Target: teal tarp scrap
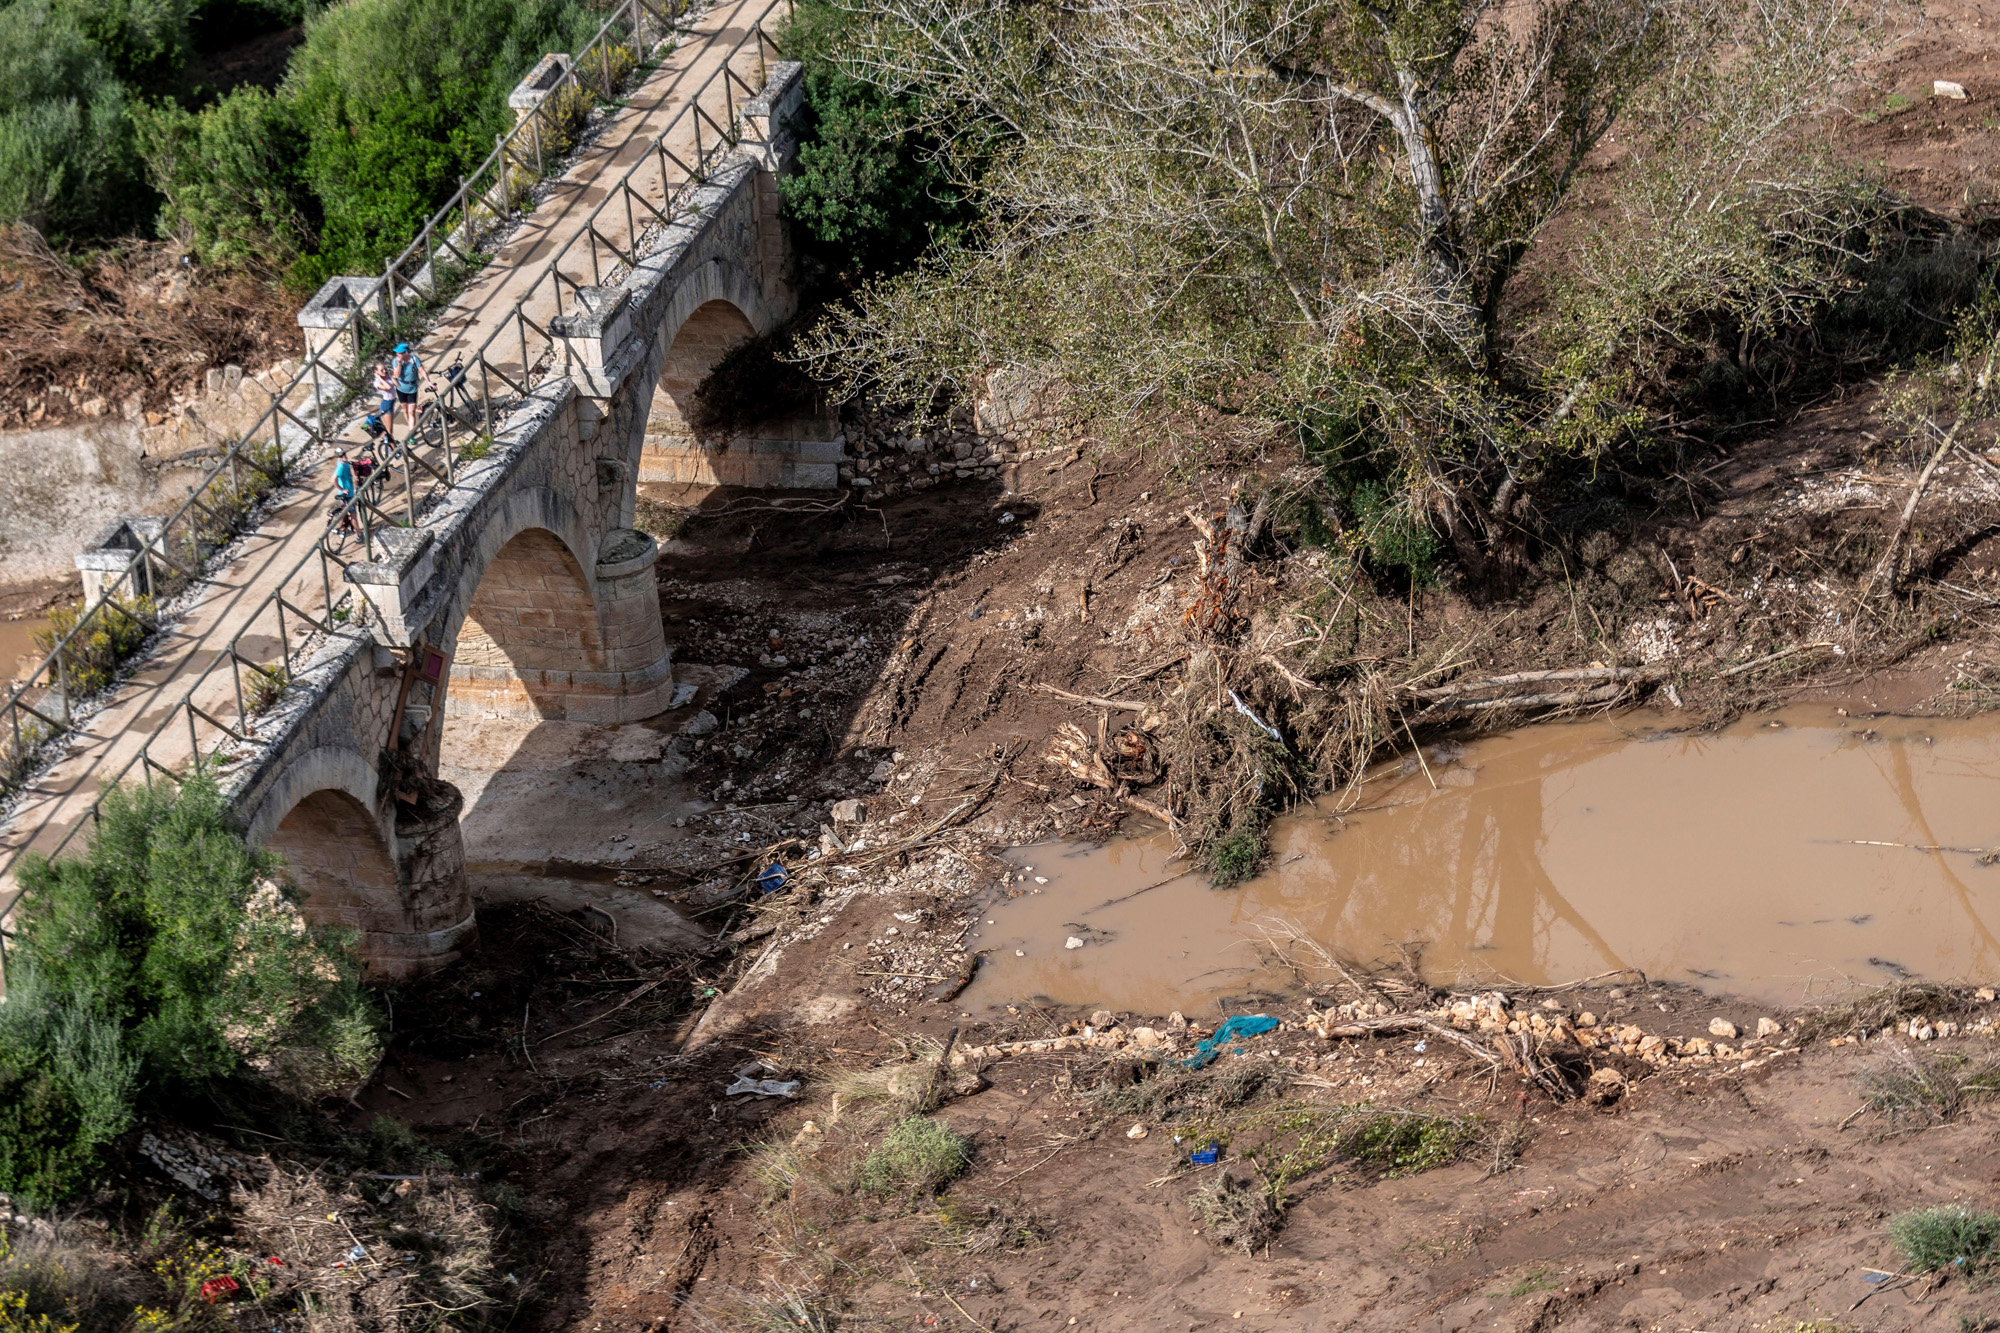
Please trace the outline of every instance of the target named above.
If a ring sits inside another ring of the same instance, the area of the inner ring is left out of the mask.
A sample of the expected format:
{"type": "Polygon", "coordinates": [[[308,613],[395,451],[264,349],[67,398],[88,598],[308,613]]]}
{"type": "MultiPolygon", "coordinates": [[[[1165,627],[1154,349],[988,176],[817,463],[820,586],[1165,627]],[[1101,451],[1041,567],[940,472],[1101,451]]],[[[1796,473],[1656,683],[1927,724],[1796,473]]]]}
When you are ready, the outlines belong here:
{"type": "Polygon", "coordinates": [[[1229,1042],[1258,1036],[1278,1028],[1278,1020],[1264,1015],[1237,1015],[1228,1019],[1208,1038],[1198,1043],[1195,1055],[1182,1063],[1185,1067],[1199,1069],[1213,1061],[1220,1053],[1220,1048],[1229,1042]]]}

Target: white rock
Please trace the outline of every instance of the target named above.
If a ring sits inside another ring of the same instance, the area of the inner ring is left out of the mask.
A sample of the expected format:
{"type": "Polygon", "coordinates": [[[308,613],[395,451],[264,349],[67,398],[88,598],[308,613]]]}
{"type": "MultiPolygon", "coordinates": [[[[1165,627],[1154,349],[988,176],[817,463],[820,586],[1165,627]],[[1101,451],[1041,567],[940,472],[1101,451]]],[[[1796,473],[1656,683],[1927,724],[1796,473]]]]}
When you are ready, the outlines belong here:
{"type": "Polygon", "coordinates": [[[1130,1033],[1130,1037],[1133,1042],[1142,1047],[1152,1047],[1161,1044],[1161,1038],[1156,1029],[1148,1026],[1134,1027],[1130,1033]]]}
{"type": "Polygon", "coordinates": [[[1766,1037],[1780,1034],[1783,1030],[1782,1024],[1768,1017],[1759,1017],[1756,1030],[1759,1037],[1766,1037]]]}
{"type": "Polygon", "coordinates": [[[1967,100],[1967,93],[1962,84],[1953,81],[1943,80],[1934,80],[1933,87],[1933,96],[1955,100],[1967,100]]]}
{"type": "Polygon", "coordinates": [[[865,822],[866,816],[865,804],[860,800],[851,798],[835,802],[831,808],[831,816],[836,823],[859,824],[865,822]]]}
{"type": "Polygon", "coordinates": [[[1711,1035],[1729,1040],[1733,1040],[1739,1037],[1739,1029],[1734,1023],[1724,1018],[1717,1017],[1711,1020],[1708,1026],[1708,1030],[1711,1035]]]}
{"type": "Polygon", "coordinates": [[[1013,952],[1017,958],[1025,958],[1025,950],[1018,949],[1013,952]]]}
{"type": "Polygon", "coordinates": [[[1149,1132],[1146,1126],[1142,1124],[1134,1124],[1126,1131],[1126,1138],[1135,1140],[1147,1137],[1149,1132]]]}
{"type": "Polygon", "coordinates": [[[1075,936],[1069,936],[1066,940],[1064,946],[1066,950],[1073,950],[1082,948],[1085,944],[1084,940],[1075,936]]]}
{"type": "Polygon", "coordinates": [[[1117,1017],[1112,1011],[1102,1009],[1092,1012],[1091,1021],[1092,1026],[1102,1029],[1110,1027],[1116,1023],[1117,1017]]]}
{"type": "Polygon", "coordinates": [[[1927,1021],[1916,1027],[1912,1035],[1919,1041],[1926,1041],[1933,1040],[1938,1033],[1927,1021]]]}
{"type": "Polygon", "coordinates": [[[1996,999],[1996,991],[1990,987],[1982,987],[1975,992],[1975,998],[1981,1002],[1991,1002],[1996,999]]]}
{"type": "Polygon", "coordinates": [[[1597,1026],[1599,1020],[1595,1014],[1589,1011],[1585,1011],[1577,1016],[1575,1026],[1582,1028],[1593,1028],[1597,1026]]]}

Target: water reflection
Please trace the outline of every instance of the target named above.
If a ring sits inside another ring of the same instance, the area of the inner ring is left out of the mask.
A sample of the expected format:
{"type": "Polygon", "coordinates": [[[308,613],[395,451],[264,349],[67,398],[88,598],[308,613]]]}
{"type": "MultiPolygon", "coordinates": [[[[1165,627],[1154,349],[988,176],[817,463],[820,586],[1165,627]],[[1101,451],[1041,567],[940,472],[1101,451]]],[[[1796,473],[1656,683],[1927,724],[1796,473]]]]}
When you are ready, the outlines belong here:
{"type": "Polygon", "coordinates": [[[1983,848],[2000,844],[2000,721],[1846,720],[1827,711],[1745,722],[1712,736],[1662,735],[1611,722],[1539,727],[1470,744],[1458,762],[1416,772],[1380,778],[1366,789],[1367,808],[1340,818],[1324,812],[1285,820],[1274,831],[1274,868],[1239,891],[1215,892],[1190,876],[1104,910],[1094,904],[1160,878],[1165,850],[1129,845],[1057,855],[1052,847],[1022,854],[1051,884],[996,907],[979,943],[995,951],[970,1000],[1031,996],[1159,1011],[1212,1005],[1225,996],[1284,986],[1285,973],[1259,965],[1245,938],[1282,919],[1336,950],[1366,960],[1414,950],[1432,978],[1552,983],[1624,967],[1785,1002],[1898,975],[1991,980],[2000,957],[1991,922],[2000,910],[2000,867],[1980,866],[1977,855],[1855,843],[1983,848]]]}

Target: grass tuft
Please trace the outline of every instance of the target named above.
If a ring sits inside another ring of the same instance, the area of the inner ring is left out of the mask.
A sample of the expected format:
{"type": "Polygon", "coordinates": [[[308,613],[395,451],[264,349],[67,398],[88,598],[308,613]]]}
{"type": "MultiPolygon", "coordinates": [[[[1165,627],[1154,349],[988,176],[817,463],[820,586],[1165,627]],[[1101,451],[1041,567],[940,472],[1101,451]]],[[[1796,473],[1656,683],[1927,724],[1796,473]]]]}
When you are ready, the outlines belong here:
{"type": "Polygon", "coordinates": [[[915,1114],[901,1121],[884,1136],[882,1143],[863,1160],[856,1182],[862,1192],[879,1196],[934,1193],[962,1173],[970,1161],[970,1143],[938,1119],[915,1114]]]}
{"type": "Polygon", "coordinates": [[[1917,1128],[1946,1122],[1957,1116],[1972,1099],[2000,1091],[2000,1058],[1973,1062],[1958,1054],[1936,1055],[1892,1047],[1886,1063],[1861,1075],[1861,1092],[1867,1109],[1890,1123],[1891,1128],[1917,1128]]]}
{"type": "Polygon", "coordinates": [[[1893,1218],[1888,1225],[1889,1234],[1908,1267],[1918,1272],[1932,1272],[1960,1266],[1970,1275],[1977,1275],[1991,1266],[2000,1247],[2000,1215],[1956,1205],[1913,1210],[1893,1218]]]}

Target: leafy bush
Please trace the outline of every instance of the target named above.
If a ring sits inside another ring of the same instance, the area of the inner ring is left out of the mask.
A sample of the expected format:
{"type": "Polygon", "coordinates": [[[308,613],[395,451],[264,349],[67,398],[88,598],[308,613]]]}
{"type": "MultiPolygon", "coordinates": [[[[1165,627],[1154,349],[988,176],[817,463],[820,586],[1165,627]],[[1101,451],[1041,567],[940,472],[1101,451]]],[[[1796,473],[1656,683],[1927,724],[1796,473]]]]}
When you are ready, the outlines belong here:
{"type": "Polygon", "coordinates": [[[970,1159],[970,1143],[939,1120],[916,1114],[901,1121],[885,1135],[880,1145],[863,1160],[857,1182],[860,1191],[876,1195],[932,1193],[962,1174],[970,1159]]]}
{"type": "Polygon", "coordinates": [[[1976,1273],[1991,1265],[2000,1246],[2000,1215],[1953,1205],[1914,1210],[1895,1217],[1888,1224],[1889,1235],[1910,1268],[1924,1273],[1962,1264],[1970,1272],[1976,1273]]]}
{"type": "Polygon", "coordinates": [[[198,115],[167,103],[137,114],[138,143],[154,184],[167,199],[158,221],[162,232],[181,236],[204,262],[240,266],[257,262],[286,267],[312,246],[317,230],[318,204],[306,189],[299,167],[307,143],[291,102],[254,86],[237,89],[198,115]]]}
{"type": "Polygon", "coordinates": [[[1268,841],[1259,827],[1243,827],[1231,832],[1214,843],[1206,850],[1213,887],[1228,888],[1252,878],[1262,866],[1268,854],[1268,841]]]}
{"type": "Polygon", "coordinates": [[[54,236],[111,234],[141,219],[151,210],[127,116],[127,93],[106,56],[78,24],[76,13],[45,0],[14,0],[0,8],[0,223],[26,222],[54,236]]]}
{"type": "MultiPolygon", "coordinates": [[[[118,667],[144,643],[157,612],[150,597],[115,599],[106,603],[66,645],[61,660],[71,698],[87,697],[107,687],[115,680],[118,667]]],[[[53,651],[57,643],[79,625],[85,609],[81,604],[57,609],[51,613],[49,629],[33,634],[36,647],[45,653],[53,651]]]]}
{"type": "Polygon", "coordinates": [[[787,57],[804,63],[805,100],[797,130],[800,145],[796,168],[779,185],[803,256],[808,262],[810,285],[837,287],[907,267],[935,239],[948,236],[973,216],[966,197],[935,156],[936,142],[917,130],[915,99],[857,77],[841,68],[836,59],[860,27],[859,13],[828,0],[805,0],[795,6],[778,41],[787,57]]]}
{"type": "Polygon", "coordinates": [[[8,1003],[0,1007],[0,1188],[46,1204],[72,1196],[86,1185],[105,1148],[130,1126],[138,1097],[188,1093],[250,1064],[281,1071],[302,1063],[329,1079],[352,1078],[374,1058],[374,1023],[339,937],[307,928],[294,905],[271,880],[277,858],[250,848],[229,823],[227,803],[211,778],[196,776],[175,789],[124,789],[108,794],[88,850],[78,858],[26,861],[8,1003]]]}
{"type": "Polygon", "coordinates": [[[302,176],[324,215],[318,253],[301,263],[298,279],[311,286],[338,272],[373,272],[412,238],[430,213],[453,193],[460,175],[474,169],[513,120],[505,96],[528,68],[548,50],[581,50],[601,21],[582,0],[350,0],[308,22],[305,42],[293,57],[284,92],[308,138],[302,176]]]}

